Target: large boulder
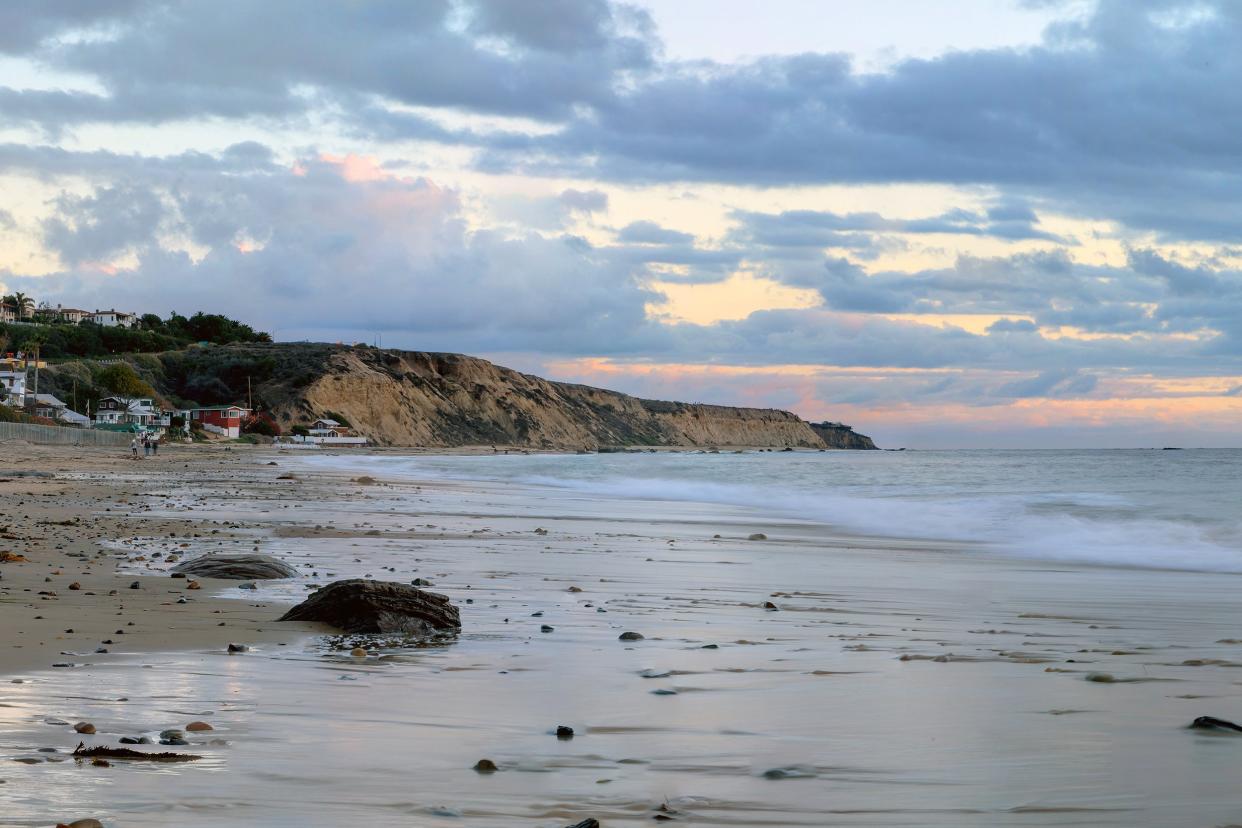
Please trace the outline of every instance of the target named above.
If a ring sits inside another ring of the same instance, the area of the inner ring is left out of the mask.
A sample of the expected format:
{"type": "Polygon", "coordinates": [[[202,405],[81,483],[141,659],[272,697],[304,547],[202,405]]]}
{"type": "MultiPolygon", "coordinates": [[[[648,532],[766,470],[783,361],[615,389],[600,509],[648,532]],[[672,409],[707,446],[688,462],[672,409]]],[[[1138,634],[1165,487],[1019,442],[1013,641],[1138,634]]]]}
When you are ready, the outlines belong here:
{"type": "Polygon", "coordinates": [[[318,590],[281,617],[279,621],[312,621],[325,623],[348,633],[399,633],[426,635],[458,631],[461,625],[458,610],[445,595],[427,591],[403,583],[358,579],[350,579],[332,583],[318,590]]]}
{"type": "Polygon", "coordinates": [[[200,577],[236,580],[257,580],[289,578],[297,574],[294,568],[276,558],[260,554],[213,554],[181,562],[174,567],[171,572],[200,577]]]}

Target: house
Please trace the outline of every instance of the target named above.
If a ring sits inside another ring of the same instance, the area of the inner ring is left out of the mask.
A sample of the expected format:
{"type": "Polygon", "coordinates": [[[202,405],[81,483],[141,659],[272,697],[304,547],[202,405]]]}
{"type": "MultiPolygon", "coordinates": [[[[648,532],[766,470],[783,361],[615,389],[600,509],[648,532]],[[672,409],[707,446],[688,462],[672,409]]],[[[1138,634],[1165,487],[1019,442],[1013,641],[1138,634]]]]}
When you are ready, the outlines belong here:
{"type": "Polygon", "coordinates": [[[85,310],[72,308],[65,308],[58,304],[53,312],[53,317],[63,323],[73,324],[77,324],[91,316],[91,312],[85,310]]]}
{"type": "Polygon", "coordinates": [[[163,414],[156,407],[152,398],[131,398],[107,397],[99,400],[94,417],[94,422],[98,425],[137,424],[145,426],[158,426],[163,414]]]}
{"type": "Polygon", "coordinates": [[[342,425],[338,421],[328,418],[321,418],[314,421],[308,430],[310,436],[323,437],[342,437],[353,436],[352,430],[347,426],[342,425]]]}
{"type": "Polygon", "coordinates": [[[240,437],[242,424],[250,416],[251,412],[249,408],[233,405],[223,405],[191,409],[189,413],[191,422],[199,422],[205,431],[234,439],[240,437]]]}
{"type": "Polygon", "coordinates": [[[35,415],[56,421],[65,425],[88,429],[91,425],[91,419],[68,408],[67,404],[50,394],[36,394],[27,398],[27,404],[35,415]]]}
{"type": "Polygon", "coordinates": [[[15,305],[10,303],[0,303],[0,323],[13,323],[18,321],[17,309],[15,305]]]}
{"type": "Polygon", "coordinates": [[[15,358],[0,359],[0,403],[12,407],[19,407],[23,405],[26,392],[27,370],[24,362],[15,358]]]}
{"type": "Polygon", "coordinates": [[[86,315],[85,320],[106,327],[122,327],[129,328],[136,327],[139,323],[139,319],[136,314],[126,313],[113,309],[105,311],[97,310],[93,313],[86,315]]]}

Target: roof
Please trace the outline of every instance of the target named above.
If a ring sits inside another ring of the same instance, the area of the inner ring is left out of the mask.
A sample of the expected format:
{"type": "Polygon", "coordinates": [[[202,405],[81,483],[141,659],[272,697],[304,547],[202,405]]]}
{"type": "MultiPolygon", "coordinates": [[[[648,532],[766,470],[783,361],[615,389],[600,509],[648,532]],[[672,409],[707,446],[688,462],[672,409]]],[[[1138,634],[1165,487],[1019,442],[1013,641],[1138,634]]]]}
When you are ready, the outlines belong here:
{"type": "Polygon", "coordinates": [[[322,423],[329,426],[338,426],[341,424],[333,419],[327,418],[320,418],[314,421],[316,423],[322,423]]]}
{"type": "Polygon", "coordinates": [[[58,417],[61,421],[85,426],[89,426],[91,419],[67,408],[58,413],[58,417]]]}
{"type": "Polygon", "coordinates": [[[36,394],[35,397],[36,404],[45,405],[60,408],[67,408],[67,404],[50,394],[36,394]]]}
{"type": "Polygon", "coordinates": [[[220,411],[232,409],[237,409],[243,411],[248,411],[249,409],[243,406],[237,405],[219,405],[215,406],[204,406],[188,409],[191,411],[220,411]]]}

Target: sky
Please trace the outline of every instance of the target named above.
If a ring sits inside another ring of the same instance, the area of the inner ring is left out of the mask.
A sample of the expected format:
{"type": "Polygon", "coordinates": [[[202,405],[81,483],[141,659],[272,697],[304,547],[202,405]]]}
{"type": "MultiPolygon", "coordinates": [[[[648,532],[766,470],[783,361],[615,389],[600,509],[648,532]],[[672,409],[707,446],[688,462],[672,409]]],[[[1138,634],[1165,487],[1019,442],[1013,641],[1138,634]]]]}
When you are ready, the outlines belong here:
{"type": "Polygon", "coordinates": [[[312,339],[477,354],[521,370],[656,398],[786,408],[809,419],[847,422],[888,448],[1242,446],[1242,49],[1242,3],[1163,0],[870,0],[590,0],[250,1],[46,0],[38,4],[0,3],[0,287],[55,305],[159,313],[226,312],[286,340],[312,339]]]}

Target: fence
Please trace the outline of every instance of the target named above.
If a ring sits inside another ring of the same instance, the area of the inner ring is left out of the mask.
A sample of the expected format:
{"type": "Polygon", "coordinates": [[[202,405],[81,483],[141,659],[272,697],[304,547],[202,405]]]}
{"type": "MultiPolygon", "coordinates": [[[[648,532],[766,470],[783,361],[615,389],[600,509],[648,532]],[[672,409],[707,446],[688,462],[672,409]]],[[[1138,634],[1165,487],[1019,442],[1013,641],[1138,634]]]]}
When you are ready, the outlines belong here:
{"type": "Polygon", "coordinates": [[[21,423],[0,422],[0,442],[8,440],[19,440],[37,444],[92,446],[128,447],[134,435],[125,433],[21,423]]]}

